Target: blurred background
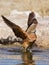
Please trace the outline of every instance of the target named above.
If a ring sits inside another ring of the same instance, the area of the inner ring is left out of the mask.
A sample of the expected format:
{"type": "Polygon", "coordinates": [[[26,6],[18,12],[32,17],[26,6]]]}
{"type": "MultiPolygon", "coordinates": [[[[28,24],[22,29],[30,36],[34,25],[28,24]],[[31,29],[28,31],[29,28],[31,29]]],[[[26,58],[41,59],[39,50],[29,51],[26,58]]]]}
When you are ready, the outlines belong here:
{"type": "Polygon", "coordinates": [[[29,13],[32,11],[34,11],[36,17],[38,21],[38,25],[36,29],[37,38],[37,42],[39,46],[42,46],[47,47],[45,46],[49,47],[49,6],[48,8],[49,4],[49,0],[0,0],[0,39],[6,39],[10,37],[11,35],[12,39],[16,37],[15,36],[13,32],[4,22],[1,16],[2,15],[3,15],[7,18],[14,23],[18,25],[25,30],[27,29],[27,24],[29,13]]]}
{"type": "Polygon", "coordinates": [[[15,9],[19,11],[29,11],[27,10],[31,11],[29,10],[34,11],[35,11],[39,13],[40,15],[44,16],[45,15],[49,15],[49,6],[48,8],[49,4],[49,0],[0,0],[0,16],[2,14],[6,14],[4,15],[10,14],[10,11],[15,9]]]}
{"type": "Polygon", "coordinates": [[[49,65],[49,0],[0,0],[0,65],[49,65]],[[22,51],[20,45],[20,43],[19,45],[17,41],[16,43],[17,38],[14,34],[11,28],[6,25],[1,16],[2,15],[3,15],[12,22],[18,25],[24,30],[28,29],[27,28],[27,25],[29,13],[32,11],[34,11],[36,18],[38,22],[38,27],[37,25],[36,32],[37,38],[35,44],[36,42],[37,46],[35,46],[31,49],[32,51],[33,52],[22,53],[22,51]],[[2,45],[3,44],[5,45],[2,45]]]}

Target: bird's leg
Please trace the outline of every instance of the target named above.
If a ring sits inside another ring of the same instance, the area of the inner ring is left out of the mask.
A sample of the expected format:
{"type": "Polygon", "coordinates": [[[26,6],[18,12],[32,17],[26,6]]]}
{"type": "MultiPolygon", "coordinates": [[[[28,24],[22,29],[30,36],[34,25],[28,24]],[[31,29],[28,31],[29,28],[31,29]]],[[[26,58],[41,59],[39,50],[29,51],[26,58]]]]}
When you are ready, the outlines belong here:
{"type": "Polygon", "coordinates": [[[35,40],[36,40],[37,36],[33,33],[34,34],[28,34],[28,37],[23,41],[22,46],[23,47],[26,52],[29,47],[33,48],[31,46],[33,45],[35,40]]]}
{"type": "Polygon", "coordinates": [[[23,51],[26,52],[27,50],[28,44],[29,46],[29,41],[27,37],[22,43],[23,51]]]}

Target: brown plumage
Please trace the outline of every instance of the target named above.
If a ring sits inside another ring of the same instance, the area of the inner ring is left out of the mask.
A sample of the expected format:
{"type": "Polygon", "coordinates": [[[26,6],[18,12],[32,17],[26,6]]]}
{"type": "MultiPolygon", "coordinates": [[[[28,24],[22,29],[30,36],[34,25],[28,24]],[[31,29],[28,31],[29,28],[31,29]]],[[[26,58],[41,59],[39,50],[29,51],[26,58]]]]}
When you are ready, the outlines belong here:
{"type": "Polygon", "coordinates": [[[36,28],[38,23],[36,19],[35,18],[31,21],[33,22],[29,27],[26,32],[29,33],[35,33],[36,32],[36,28]]]}
{"type": "Polygon", "coordinates": [[[32,21],[31,21],[35,16],[34,12],[32,12],[29,14],[28,21],[28,26],[29,28],[32,23],[32,21]]]}
{"type": "Polygon", "coordinates": [[[28,24],[27,30],[25,31],[27,31],[29,27],[33,24],[37,25],[38,23],[36,18],[35,17],[34,11],[33,13],[32,11],[29,15],[27,24],[28,24]]]}
{"type": "Polygon", "coordinates": [[[26,32],[23,30],[22,29],[22,28],[8,20],[6,17],[2,16],[2,17],[4,21],[13,31],[15,35],[15,36],[19,37],[23,39],[22,46],[22,48],[23,46],[26,50],[30,44],[30,42],[32,42],[36,40],[37,36],[33,33],[34,34],[30,33],[30,34],[26,32]]]}
{"type": "Polygon", "coordinates": [[[24,39],[27,37],[27,36],[23,30],[21,29],[23,28],[21,28],[17,25],[7,19],[6,17],[2,16],[2,17],[4,21],[13,31],[16,36],[21,38],[24,39]]]}

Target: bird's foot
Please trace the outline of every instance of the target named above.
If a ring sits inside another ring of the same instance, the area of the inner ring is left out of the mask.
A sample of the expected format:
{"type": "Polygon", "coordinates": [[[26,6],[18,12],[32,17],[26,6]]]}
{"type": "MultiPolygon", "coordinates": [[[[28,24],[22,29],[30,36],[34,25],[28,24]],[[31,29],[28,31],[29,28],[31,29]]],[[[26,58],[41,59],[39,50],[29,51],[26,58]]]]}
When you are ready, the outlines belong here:
{"type": "Polygon", "coordinates": [[[31,52],[33,51],[29,48],[21,47],[23,53],[24,52],[29,52],[27,51],[31,52]]]}

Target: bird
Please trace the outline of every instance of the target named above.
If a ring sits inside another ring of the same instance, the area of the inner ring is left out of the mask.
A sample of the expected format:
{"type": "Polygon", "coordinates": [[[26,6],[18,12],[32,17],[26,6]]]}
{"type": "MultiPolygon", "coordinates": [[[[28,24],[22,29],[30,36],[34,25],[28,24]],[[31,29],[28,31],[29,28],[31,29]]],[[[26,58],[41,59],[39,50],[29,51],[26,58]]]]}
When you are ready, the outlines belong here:
{"type": "MultiPolygon", "coordinates": [[[[25,50],[26,51],[29,46],[33,44],[34,43],[30,43],[35,41],[37,37],[36,34],[32,33],[27,33],[29,32],[25,31],[19,26],[15,24],[9,20],[4,16],[2,14],[1,18],[2,17],[4,21],[13,31],[15,35],[16,36],[22,38],[23,40],[21,45],[25,50]]],[[[28,29],[29,29],[29,28],[28,27],[28,29]]]]}

